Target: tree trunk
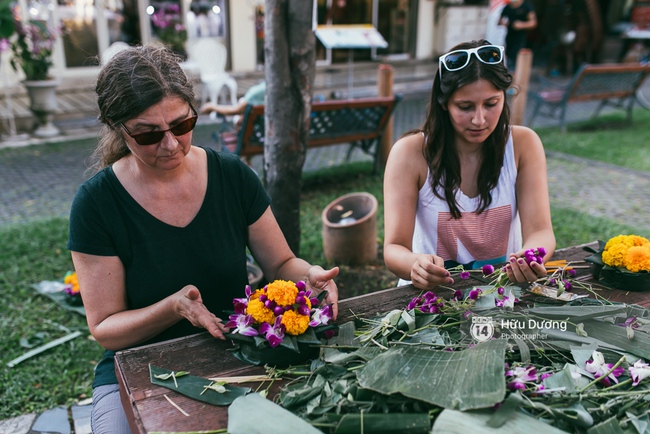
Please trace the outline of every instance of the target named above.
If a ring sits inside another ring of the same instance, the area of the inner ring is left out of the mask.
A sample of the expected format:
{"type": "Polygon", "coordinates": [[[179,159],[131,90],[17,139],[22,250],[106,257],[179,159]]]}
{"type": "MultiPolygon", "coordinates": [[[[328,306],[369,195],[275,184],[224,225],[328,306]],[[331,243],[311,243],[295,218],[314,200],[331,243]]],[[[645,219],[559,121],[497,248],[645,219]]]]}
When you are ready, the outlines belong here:
{"type": "Polygon", "coordinates": [[[302,170],[305,159],[311,108],[312,89],[315,71],[315,36],[312,30],[312,20],[313,2],[305,0],[265,0],[265,76],[267,87],[265,115],[265,127],[266,131],[264,156],[265,186],[272,199],[272,209],[292,251],[298,256],[300,244],[300,197],[302,170]]]}

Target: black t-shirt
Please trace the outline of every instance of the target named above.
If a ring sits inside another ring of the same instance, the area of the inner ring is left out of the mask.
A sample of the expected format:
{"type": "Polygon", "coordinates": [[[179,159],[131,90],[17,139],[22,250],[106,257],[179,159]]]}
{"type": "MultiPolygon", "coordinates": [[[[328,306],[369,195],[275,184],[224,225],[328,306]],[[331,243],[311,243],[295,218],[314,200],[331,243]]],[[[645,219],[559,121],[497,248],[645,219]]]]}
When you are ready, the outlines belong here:
{"type": "MultiPolygon", "coordinates": [[[[248,280],[246,263],[247,227],[257,221],[269,206],[270,199],[256,174],[235,155],[218,153],[206,147],[208,166],[208,184],[205,198],[201,208],[193,221],[183,228],[171,226],[152,216],[131,197],[118,180],[111,167],[107,167],[80,186],[72,204],[67,248],[72,251],[101,256],[118,256],[125,268],[125,280],[128,309],[136,309],[149,306],[191,284],[197,287],[207,308],[216,315],[224,318],[223,310],[232,309],[232,298],[241,297],[248,280]]],[[[93,386],[116,383],[112,351],[107,351],[95,371],[93,386]]],[[[144,344],[166,340],[203,331],[193,326],[186,320],[182,320],[144,344]]]]}
{"type": "Polygon", "coordinates": [[[509,55],[516,55],[519,50],[524,47],[526,39],[526,34],[527,30],[517,30],[511,27],[515,21],[528,21],[528,16],[530,12],[534,12],[533,8],[526,0],[522,4],[517,7],[513,7],[509,4],[504,7],[501,14],[501,18],[508,17],[508,29],[505,42],[506,44],[506,49],[509,55]]]}

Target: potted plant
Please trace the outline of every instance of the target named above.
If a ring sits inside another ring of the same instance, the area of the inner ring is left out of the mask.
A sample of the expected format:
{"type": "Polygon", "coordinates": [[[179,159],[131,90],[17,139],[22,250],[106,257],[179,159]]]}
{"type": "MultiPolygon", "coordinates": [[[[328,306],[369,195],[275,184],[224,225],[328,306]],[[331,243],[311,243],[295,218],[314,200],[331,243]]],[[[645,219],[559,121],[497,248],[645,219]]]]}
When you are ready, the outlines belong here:
{"type": "Polygon", "coordinates": [[[185,44],[187,37],[187,31],[183,23],[181,12],[181,6],[177,3],[171,3],[165,2],[160,4],[155,5],[155,10],[151,17],[152,26],[155,34],[162,43],[181,56],[186,57],[185,44]]]}
{"type": "Polygon", "coordinates": [[[15,71],[23,70],[26,78],[23,82],[28,92],[30,99],[30,108],[38,120],[39,125],[33,133],[38,136],[53,136],[59,133],[58,129],[52,124],[52,117],[58,106],[56,96],[56,91],[59,81],[49,75],[49,70],[52,65],[52,53],[58,32],[39,21],[22,21],[15,20],[15,36],[11,42],[12,55],[11,64],[15,71]]]}

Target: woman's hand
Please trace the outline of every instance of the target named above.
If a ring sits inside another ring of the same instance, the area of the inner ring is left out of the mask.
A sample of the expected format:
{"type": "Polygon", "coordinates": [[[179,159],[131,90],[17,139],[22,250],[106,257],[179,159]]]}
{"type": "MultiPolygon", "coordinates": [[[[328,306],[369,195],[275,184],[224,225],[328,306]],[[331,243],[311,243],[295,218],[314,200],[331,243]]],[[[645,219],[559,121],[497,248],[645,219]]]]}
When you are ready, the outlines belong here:
{"type": "Polygon", "coordinates": [[[178,313],[196,327],[201,327],[207,330],[210,334],[216,338],[224,340],[225,338],[224,334],[230,330],[224,326],[221,319],[217,317],[206,308],[202,301],[200,291],[194,285],[187,285],[179,292],[176,307],[178,313]]]}
{"type": "Polygon", "coordinates": [[[333,279],[339,274],[339,268],[335,267],[329,270],[325,270],[319,266],[313,266],[308,270],[307,277],[307,282],[308,289],[311,289],[315,296],[323,291],[327,290],[327,295],[324,301],[328,304],[332,304],[333,319],[335,320],[338,315],[338,300],[339,298],[337,286],[333,279]]]}
{"type": "Polygon", "coordinates": [[[447,284],[451,285],[455,281],[450,277],[450,273],[444,268],[444,262],[441,257],[431,254],[419,254],[412,266],[410,273],[411,282],[416,288],[424,290],[430,290],[440,285],[447,284]]]}
{"type": "Polygon", "coordinates": [[[547,271],[543,265],[536,262],[527,263],[523,256],[524,256],[524,251],[523,249],[515,253],[510,254],[509,262],[506,266],[506,270],[510,281],[519,283],[526,282],[533,282],[542,277],[547,276],[547,271]]]}

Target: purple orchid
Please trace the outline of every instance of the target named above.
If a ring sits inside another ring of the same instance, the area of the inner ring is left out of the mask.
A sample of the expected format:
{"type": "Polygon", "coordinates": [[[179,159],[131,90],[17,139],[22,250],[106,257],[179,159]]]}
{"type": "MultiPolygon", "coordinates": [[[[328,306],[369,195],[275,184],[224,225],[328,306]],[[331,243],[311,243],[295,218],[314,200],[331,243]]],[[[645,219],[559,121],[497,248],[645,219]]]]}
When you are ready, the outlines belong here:
{"type": "Polygon", "coordinates": [[[526,389],[526,382],[535,382],[539,379],[536,373],[536,368],[531,365],[525,368],[523,367],[516,367],[513,369],[508,370],[505,374],[510,381],[506,384],[508,388],[513,391],[518,390],[522,390],[526,389]]]}
{"type": "Polygon", "coordinates": [[[650,376],[650,365],[644,362],[640,358],[633,366],[629,367],[630,376],[632,377],[633,381],[632,385],[636,386],[644,379],[650,376]]]}
{"type": "Polygon", "coordinates": [[[230,332],[234,334],[238,333],[245,336],[257,336],[259,333],[252,325],[254,322],[252,315],[240,314],[234,314],[229,316],[230,321],[224,325],[226,327],[235,329],[230,332]]]}
{"type": "Polygon", "coordinates": [[[276,317],[273,327],[267,323],[262,323],[259,328],[259,333],[264,334],[271,347],[277,347],[282,341],[284,337],[285,333],[285,326],[281,323],[282,319],[282,316],[276,317]]]}
{"type": "Polygon", "coordinates": [[[332,309],[330,305],[327,305],[321,309],[313,309],[311,316],[311,319],[309,323],[309,327],[315,327],[321,325],[326,325],[332,318],[332,309]]]}
{"type": "Polygon", "coordinates": [[[470,277],[470,272],[468,271],[464,271],[460,272],[460,278],[463,279],[469,279],[470,277]]]}
{"type": "Polygon", "coordinates": [[[600,379],[601,382],[607,386],[611,386],[610,379],[617,383],[618,383],[617,377],[621,376],[625,371],[623,367],[618,367],[615,369],[606,377],[604,375],[611,370],[614,365],[611,363],[605,363],[603,354],[595,350],[592,354],[592,360],[586,362],[585,366],[585,370],[593,374],[595,378],[600,379]]]}
{"type": "Polygon", "coordinates": [[[246,298],[234,298],[233,301],[234,308],[236,313],[240,314],[244,314],[249,303],[252,292],[250,285],[246,285],[245,290],[246,298]]]}
{"type": "Polygon", "coordinates": [[[474,288],[476,289],[472,289],[469,293],[469,299],[473,300],[477,300],[480,296],[482,292],[483,291],[479,288],[474,288]]]}

